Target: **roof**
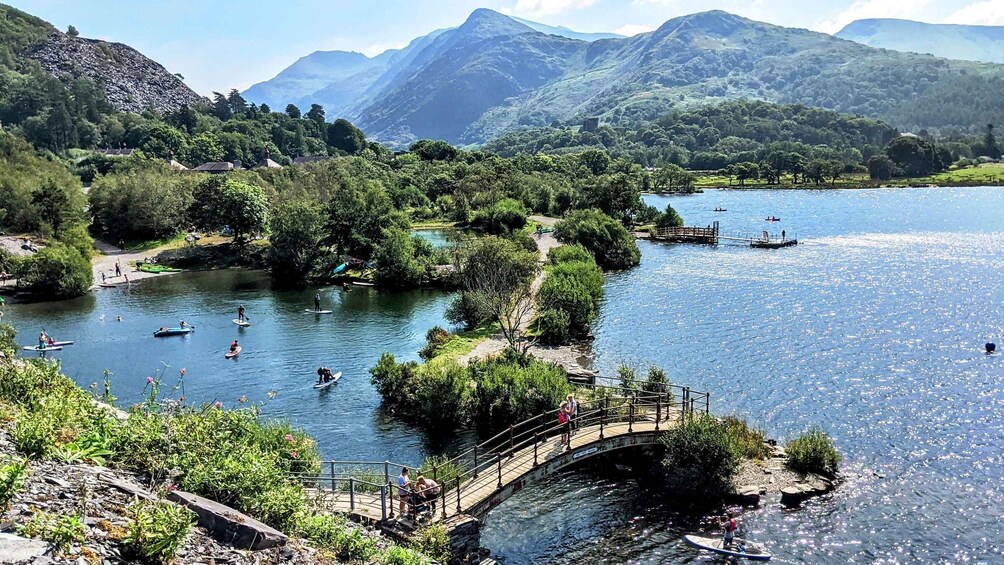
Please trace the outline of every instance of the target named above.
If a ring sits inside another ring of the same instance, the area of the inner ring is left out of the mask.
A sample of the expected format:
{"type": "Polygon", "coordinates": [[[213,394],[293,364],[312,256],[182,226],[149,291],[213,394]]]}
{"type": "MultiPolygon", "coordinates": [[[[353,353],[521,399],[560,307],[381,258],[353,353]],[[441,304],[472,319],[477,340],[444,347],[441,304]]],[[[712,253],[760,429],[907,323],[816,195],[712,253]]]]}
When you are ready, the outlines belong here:
{"type": "Polygon", "coordinates": [[[133,149],[121,148],[123,149],[106,149],[101,152],[106,156],[130,156],[137,150],[133,149]]]}
{"type": "Polygon", "coordinates": [[[333,157],[327,156],[302,156],[300,157],[296,157],[293,161],[294,164],[304,164],[308,163],[326,161],[333,157]]]}
{"type": "Polygon", "coordinates": [[[193,169],[194,171],[205,172],[224,172],[233,170],[235,167],[233,163],[223,161],[225,162],[207,162],[193,169]]]}
{"type": "Polygon", "coordinates": [[[283,167],[276,162],[267,157],[257,165],[257,168],[280,169],[283,167]]]}
{"type": "Polygon", "coordinates": [[[173,169],[177,171],[185,171],[189,169],[179,162],[173,159],[167,161],[169,166],[173,169]]]}

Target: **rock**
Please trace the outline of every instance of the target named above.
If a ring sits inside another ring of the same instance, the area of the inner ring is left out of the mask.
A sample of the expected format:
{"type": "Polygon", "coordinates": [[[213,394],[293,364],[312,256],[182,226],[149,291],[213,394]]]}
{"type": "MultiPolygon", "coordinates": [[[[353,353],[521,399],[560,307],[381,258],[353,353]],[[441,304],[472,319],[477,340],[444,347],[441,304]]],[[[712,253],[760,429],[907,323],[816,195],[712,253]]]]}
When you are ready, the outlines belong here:
{"type": "Polygon", "coordinates": [[[44,478],[45,482],[63,488],[68,488],[72,485],[68,482],[53,476],[45,476],[44,478]]]}
{"type": "Polygon", "coordinates": [[[125,479],[121,479],[110,474],[99,475],[100,480],[109,485],[114,487],[131,496],[137,496],[144,499],[151,499],[156,498],[149,491],[137,483],[125,479]]]}
{"type": "Polygon", "coordinates": [[[254,519],[226,506],[199,496],[182,491],[168,492],[168,499],[186,506],[197,514],[199,525],[207,530],[219,541],[231,544],[238,549],[260,550],[285,545],[289,539],[286,535],[254,519]]]}
{"type": "Polygon", "coordinates": [[[737,487],[733,496],[735,501],[743,506],[749,506],[754,507],[759,506],[761,494],[762,489],[758,486],[747,485],[745,486],[737,487]]]}
{"type": "Polygon", "coordinates": [[[0,564],[11,564],[25,562],[42,557],[48,548],[48,543],[38,540],[24,538],[16,535],[5,533],[0,533],[0,564]]]}

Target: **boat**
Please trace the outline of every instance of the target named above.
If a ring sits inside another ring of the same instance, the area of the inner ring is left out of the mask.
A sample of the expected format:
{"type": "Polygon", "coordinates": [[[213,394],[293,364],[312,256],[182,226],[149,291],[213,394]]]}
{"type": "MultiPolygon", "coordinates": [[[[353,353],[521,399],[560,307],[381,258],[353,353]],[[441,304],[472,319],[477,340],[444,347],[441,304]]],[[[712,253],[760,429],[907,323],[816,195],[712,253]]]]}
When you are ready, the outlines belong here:
{"type": "Polygon", "coordinates": [[[769,561],[772,556],[763,549],[760,545],[738,539],[736,539],[731,549],[727,549],[723,547],[724,543],[721,538],[714,538],[692,535],[686,535],[684,538],[685,542],[692,547],[719,554],[748,559],[754,561],[769,561]]]}
{"type": "Polygon", "coordinates": [[[781,218],[771,216],[767,218],[766,217],[765,221],[772,222],[776,222],[781,220],[781,218]]]}
{"type": "Polygon", "coordinates": [[[22,350],[29,351],[34,351],[42,353],[49,351],[58,351],[62,350],[62,346],[47,346],[43,348],[36,346],[24,346],[22,350]]]}
{"type": "Polygon", "coordinates": [[[725,212],[728,210],[723,208],[722,208],[718,207],[720,208],[716,208],[712,211],[717,212],[725,212]]]}
{"type": "Polygon", "coordinates": [[[332,385],[338,382],[342,375],[342,372],[339,371],[332,376],[332,380],[322,383],[317,383],[312,386],[316,390],[323,390],[328,388],[332,385]]]}
{"type": "Polygon", "coordinates": [[[252,324],[248,321],[242,321],[238,319],[233,319],[232,322],[236,325],[240,327],[248,327],[252,324]]]}
{"type": "Polygon", "coordinates": [[[236,349],[229,351],[225,354],[225,358],[230,359],[236,358],[241,352],[243,347],[238,345],[236,349]]]}
{"type": "Polygon", "coordinates": [[[351,284],[355,286],[366,287],[373,287],[376,285],[373,283],[361,281],[353,281],[351,284]]]}
{"type": "Polygon", "coordinates": [[[180,272],[183,270],[181,269],[146,263],[138,265],[137,270],[142,272],[155,274],[166,273],[180,272]]]}
{"type": "Polygon", "coordinates": [[[338,274],[342,272],[348,267],[348,263],[342,263],[342,264],[335,268],[332,272],[334,274],[338,274]]]}
{"type": "Polygon", "coordinates": [[[304,313],[311,313],[320,315],[321,314],[330,314],[334,312],[330,310],[323,310],[305,309],[304,313]]]}
{"type": "Polygon", "coordinates": [[[153,333],[154,337],[164,337],[182,335],[186,335],[194,331],[194,326],[182,328],[180,327],[166,328],[162,330],[158,330],[153,333]]]}

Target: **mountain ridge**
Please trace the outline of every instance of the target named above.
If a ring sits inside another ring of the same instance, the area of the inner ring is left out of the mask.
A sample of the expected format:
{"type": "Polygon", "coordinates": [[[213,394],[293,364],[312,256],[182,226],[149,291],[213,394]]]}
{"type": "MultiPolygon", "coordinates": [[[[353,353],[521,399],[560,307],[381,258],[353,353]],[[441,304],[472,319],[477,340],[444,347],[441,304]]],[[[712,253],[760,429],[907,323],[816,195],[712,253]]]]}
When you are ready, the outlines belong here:
{"type": "Polygon", "coordinates": [[[839,38],[850,40],[869,46],[915,53],[925,53],[952,59],[1004,64],[1004,26],[949,24],[934,24],[894,18],[876,18],[853,21],[834,35],[839,38]]]}

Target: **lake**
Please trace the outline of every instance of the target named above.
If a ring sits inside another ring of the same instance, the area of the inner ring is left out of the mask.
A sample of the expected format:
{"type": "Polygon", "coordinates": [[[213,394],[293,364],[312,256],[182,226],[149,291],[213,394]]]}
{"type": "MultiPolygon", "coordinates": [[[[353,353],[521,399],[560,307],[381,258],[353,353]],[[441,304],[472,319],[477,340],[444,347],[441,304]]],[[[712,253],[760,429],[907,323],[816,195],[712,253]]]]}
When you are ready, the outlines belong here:
{"type": "MultiPolygon", "coordinates": [[[[674,382],[711,392],[714,413],[744,415],[781,441],[815,424],[832,434],[844,456],[848,480],[835,494],[786,513],[773,501],[745,517],[752,538],[765,542],[779,563],[1003,562],[1000,510],[1004,496],[1004,355],[983,355],[986,340],[1004,345],[1004,191],[994,188],[831,191],[713,191],[690,196],[647,196],[646,201],[662,209],[670,202],[691,226],[720,222],[723,233],[785,232],[800,239],[799,247],[761,251],[738,245],[700,246],[641,242],[642,265],[607,277],[606,296],[595,330],[595,365],[608,375],[621,363],[663,366],[674,382]],[[762,221],[771,214],[782,219],[777,225],[762,221]]],[[[382,409],[367,372],[384,350],[415,360],[426,330],[442,320],[450,296],[438,292],[387,293],[358,289],[344,295],[335,288],[323,290],[324,306],[336,311],[327,317],[305,314],[315,290],[277,292],[260,273],[224,271],[175,275],[62,303],[8,306],[4,320],[14,323],[28,344],[42,327],[58,338],[79,340],[59,355],[68,374],[85,386],[111,369],[115,394],[128,404],[141,398],[145,379],[167,363],[169,376],[186,367],[185,394],[192,401],[220,400],[233,407],[242,394],[261,403],[274,388],[279,394],[264,407],[266,415],[289,418],[319,439],[325,457],[412,461],[451,446],[431,445],[421,433],[382,409]],[[346,374],[330,393],[319,394],[309,386],[320,363],[346,374]],[[181,319],[198,326],[187,338],[153,339],[152,331],[181,319]],[[253,326],[242,332],[231,323],[238,303],[246,304],[253,326]],[[222,359],[229,342],[236,337],[246,348],[237,362],[222,359]]],[[[633,478],[585,469],[554,477],[519,493],[488,515],[481,543],[510,563],[668,563],[709,560],[681,544],[696,522],[633,478]]]]}

